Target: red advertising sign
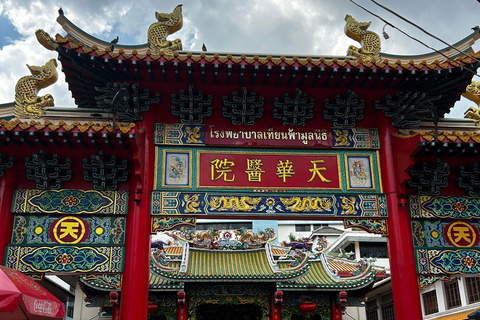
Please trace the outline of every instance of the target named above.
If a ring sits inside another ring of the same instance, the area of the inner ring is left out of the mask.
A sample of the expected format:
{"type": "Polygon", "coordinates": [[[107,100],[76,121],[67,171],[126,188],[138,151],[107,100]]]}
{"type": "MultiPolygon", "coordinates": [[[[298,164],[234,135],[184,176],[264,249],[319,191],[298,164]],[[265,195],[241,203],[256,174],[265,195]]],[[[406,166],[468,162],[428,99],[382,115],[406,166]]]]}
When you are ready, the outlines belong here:
{"type": "Polygon", "coordinates": [[[316,154],[260,153],[209,152],[199,151],[198,156],[197,179],[198,187],[215,188],[246,188],[254,190],[258,188],[265,189],[309,189],[340,190],[342,185],[341,181],[338,154],[316,154]]]}

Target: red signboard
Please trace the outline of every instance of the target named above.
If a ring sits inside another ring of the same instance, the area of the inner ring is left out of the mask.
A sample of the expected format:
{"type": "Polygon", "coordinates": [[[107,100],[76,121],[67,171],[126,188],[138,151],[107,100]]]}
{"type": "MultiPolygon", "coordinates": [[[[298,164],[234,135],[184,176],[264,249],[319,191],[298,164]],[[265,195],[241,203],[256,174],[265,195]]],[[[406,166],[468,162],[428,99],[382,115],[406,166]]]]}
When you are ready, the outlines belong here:
{"type": "Polygon", "coordinates": [[[316,154],[260,153],[208,152],[198,151],[198,187],[215,188],[227,188],[270,189],[311,189],[340,190],[342,185],[340,176],[339,154],[316,154]]]}

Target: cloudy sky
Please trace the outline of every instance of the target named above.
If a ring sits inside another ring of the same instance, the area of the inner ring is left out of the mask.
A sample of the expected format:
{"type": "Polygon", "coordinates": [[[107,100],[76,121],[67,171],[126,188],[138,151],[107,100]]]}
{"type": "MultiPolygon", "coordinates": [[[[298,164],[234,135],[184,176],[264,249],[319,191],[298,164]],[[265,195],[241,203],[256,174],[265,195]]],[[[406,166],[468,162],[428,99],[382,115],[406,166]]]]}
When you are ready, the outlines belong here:
{"type": "MultiPolygon", "coordinates": [[[[120,44],[142,44],[147,42],[147,28],[155,21],[155,12],[171,12],[177,4],[183,3],[184,28],[171,37],[182,39],[184,50],[200,51],[204,42],[210,52],[232,52],[313,55],[345,55],[349,45],[359,45],[343,33],[345,15],[350,14],[359,21],[373,21],[370,30],[381,34],[385,23],[356,5],[353,1],[382,17],[396,27],[417,38],[436,49],[443,49],[445,45],[395,17],[369,0],[212,0],[154,1],[108,0],[104,1],[94,0],[71,1],[63,0],[0,0],[0,104],[14,101],[14,86],[19,79],[29,73],[25,65],[41,65],[51,58],[56,58],[56,54],[46,49],[37,42],[34,32],[42,28],[52,36],[65,33],[56,20],[58,8],[62,7],[66,17],[85,31],[105,41],[110,41],[118,35],[120,44]]],[[[472,33],[471,27],[480,25],[480,3],[476,0],[376,0],[451,44],[457,42],[472,33]]],[[[384,29],[391,38],[382,41],[382,52],[407,55],[427,53],[432,51],[389,26],[384,29]]],[[[62,76],[57,83],[44,91],[54,95],[56,106],[65,107],[75,106],[62,76]]],[[[449,117],[463,117],[463,112],[474,103],[462,98],[451,113],[449,117]]],[[[473,48],[480,51],[480,42],[473,48]]]]}

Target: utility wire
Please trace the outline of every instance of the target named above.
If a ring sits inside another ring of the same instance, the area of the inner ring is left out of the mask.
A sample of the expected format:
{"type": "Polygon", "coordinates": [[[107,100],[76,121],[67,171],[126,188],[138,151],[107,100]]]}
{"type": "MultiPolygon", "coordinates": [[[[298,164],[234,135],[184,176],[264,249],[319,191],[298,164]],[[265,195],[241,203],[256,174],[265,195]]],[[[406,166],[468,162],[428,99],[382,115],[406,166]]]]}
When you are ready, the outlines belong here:
{"type": "Polygon", "coordinates": [[[419,29],[426,34],[441,42],[446,45],[450,48],[453,49],[459,53],[465,55],[474,60],[478,62],[480,62],[478,59],[462,51],[451,45],[445,41],[430,33],[418,25],[385,6],[381,4],[374,0],[370,0],[378,6],[389,12],[393,14],[404,21],[414,26],[419,29]]]}
{"type": "MultiPolygon", "coordinates": [[[[353,0],[348,0],[365,11],[369,13],[382,21],[386,24],[395,29],[396,29],[409,38],[413,40],[418,42],[428,48],[434,51],[442,56],[447,59],[450,60],[450,58],[441,52],[418,39],[408,34],[402,30],[398,28],[380,16],[376,14],[357,3],[353,0]]],[[[478,76],[480,77],[475,71],[465,66],[463,66],[452,60],[451,61],[452,63],[456,63],[473,74],[473,75],[478,76]]]]}

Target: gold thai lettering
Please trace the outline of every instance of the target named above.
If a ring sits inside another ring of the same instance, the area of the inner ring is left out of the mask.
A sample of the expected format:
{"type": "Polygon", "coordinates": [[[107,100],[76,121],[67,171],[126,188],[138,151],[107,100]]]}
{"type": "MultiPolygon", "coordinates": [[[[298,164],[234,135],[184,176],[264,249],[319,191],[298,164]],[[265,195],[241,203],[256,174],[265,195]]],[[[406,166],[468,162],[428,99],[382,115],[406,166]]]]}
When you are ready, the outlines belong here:
{"type": "Polygon", "coordinates": [[[305,145],[306,145],[311,141],[325,141],[328,139],[328,135],[325,129],[317,129],[313,132],[295,132],[295,129],[289,128],[287,132],[274,131],[274,128],[268,128],[267,131],[247,131],[215,130],[214,125],[210,125],[210,138],[215,139],[225,139],[264,140],[284,140],[299,141],[305,145]]]}
{"type": "Polygon", "coordinates": [[[232,169],[235,165],[235,163],[225,158],[225,159],[221,160],[217,158],[217,159],[211,161],[211,180],[214,181],[218,180],[222,178],[226,182],[233,182],[235,179],[235,174],[232,173],[232,169]]]}
{"type": "Polygon", "coordinates": [[[310,161],[313,165],[313,168],[309,169],[309,170],[312,174],[311,178],[307,182],[309,183],[314,180],[314,179],[317,175],[321,180],[321,181],[325,183],[329,183],[333,181],[327,179],[324,177],[323,176],[320,171],[325,171],[328,169],[325,167],[317,167],[318,164],[323,164],[324,162],[324,160],[312,160],[310,161]]]}
{"type": "Polygon", "coordinates": [[[77,222],[67,222],[63,221],[60,225],[60,232],[62,232],[63,233],[59,236],[60,240],[69,235],[75,239],[79,238],[78,237],[77,232],[79,232],[78,226],[79,228],[79,223],[77,222]]]}
{"type": "Polygon", "coordinates": [[[263,164],[261,159],[247,159],[247,169],[245,172],[247,173],[249,182],[261,182],[261,179],[262,173],[266,173],[260,168],[264,165],[263,164]]]}
{"type": "Polygon", "coordinates": [[[282,178],[284,183],[286,183],[286,178],[291,178],[295,173],[293,169],[293,163],[289,160],[287,160],[284,162],[280,160],[279,159],[279,163],[277,165],[277,171],[276,173],[279,178],[282,178]]]}

